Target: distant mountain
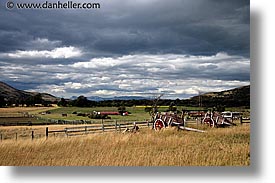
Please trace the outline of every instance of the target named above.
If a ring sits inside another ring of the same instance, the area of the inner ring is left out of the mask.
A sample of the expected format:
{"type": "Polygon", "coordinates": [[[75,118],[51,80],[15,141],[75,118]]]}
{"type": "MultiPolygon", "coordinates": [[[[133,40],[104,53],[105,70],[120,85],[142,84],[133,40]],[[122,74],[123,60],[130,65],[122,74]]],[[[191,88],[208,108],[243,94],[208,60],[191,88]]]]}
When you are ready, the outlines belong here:
{"type": "Polygon", "coordinates": [[[149,98],[138,96],[117,96],[119,97],[115,97],[110,100],[140,100],[149,99],[149,98]]]}
{"type": "MultiPolygon", "coordinates": [[[[221,106],[232,107],[245,106],[250,107],[250,85],[245,86],[229,90],[218,92],[211,92],[192,97],[189,99],[176,100],[177,105],[188,106],[197,106],[208,107],[221,106]]],[[[47,93],[29,92],[17,89],[5,83],[0,81],[0,107],[5,101],[13,104],[17,102],[28,101],[28,99],[35,100],[36,96],[41,95],[42,101],[53,103],[61,100],[59,98],[47,93]]],[[[122,101],[120,100],[125,100],[126,103],[131,100],[136,100],[136,102],[131,101],[131,105],[151,105],[150,99],[145,97],[137,96],[117,96],[105,98],[96,96],[90,96],[86,98],[91,101],[101,102],[102,101],[109,101],[110,105],[114,105],[110,103],[115,100],[122,101]],[[145,99],[147,101],[141,101],[145,99]]],[[[174,100],[168,99],[160,99],[159,105],[169,105],[174,100]]],[[[69,102],[78,98],[79,97],[74,96],[69,99],[65,99],[69,102]]]]}
{"type": "MultiPolygon", "coordinates": [[[[219,92],[211,92],[203,94],[201,96],[217,98],[225,98],[234,96],[245,97],[250,97],[250,85],[246,85],[248,86],[244,86],[232,89],[219,92]]],[[[198,97],[197,95],[196,97],[198,97]]]]}
{"type": "Polygon", "coordinates": [[[232,89],[219,92],[211,92],[192,97],[189,99],[188,100],[192,103],[198,104],[198,101],[201,101],[203,107],[204,106],[213,106],[222,105],[230,107],[239,106],[250,106],[250,85],[246,85],[248,86],[244,86],[232,89]]]}
{"type": "MultiPolygon", "coordinates": [[[[138,96],[123,96],[107,97],[91,96],[89,96],[85,98],[89,99],[87,100],[99,102],[101,101],[114,100],[148,100],[149,98],[138,96]]],[[[72,100],[74,100],[78,98],[78,96],[73,96],[69,99],[72,100]]]]}
{"type": "Polygon", "coordinates": [[[86,98],[89,100],[94,101],[99,101],[114,100],[138,100],[149,99],[144,97],[138,96],[124,96],[110,97],[106,98],[95,96],[91,96],[86,98]]]}
{"type": "MultiPolygon", "coordinates": [[[[90,96],[85,98],[89,99],[87,100],[94,101],[98,101],[96,102],[101,101],[108,100],[108,99],[96,96],[90,96]]],[[[69,100],[75,100],[79,97],[77,96],[72,96],[72,98],[71,96],[69,100]]]]}
{"type": "Polygon", "coordinates": [[[21,101],[26,99],[30,97],[33,97],[39,94],[41,94],[42,100],[49,102],[55,102],[59,100],[59,98],[47,93],[32,92],[22,91],[24,90],[19,90],[5,83],[0,81],[0,97],[1,97],[8,101],[21,101]]]}
{"type": "Polygon", "coordinates": [[[60,100],[60,98],[47,93],[40,93],[42,96],[42,98],[44,101],[55,102],[60,100]]]}
{"type": "Polygon", "coordinates": [[[4,97],[6,99],[10,99],[25,98],[33,94],[30,93],[25,91],[24,91],[16,89],[9,85],[5,83],[0,81],[0,96],[4,97]]]}
{"type": "Polygon", "coordinates": [[[107,99],[101,97],[95,96],[91,96],[87,97],[88,100],[95,101],[103,101],[107,99]]]}

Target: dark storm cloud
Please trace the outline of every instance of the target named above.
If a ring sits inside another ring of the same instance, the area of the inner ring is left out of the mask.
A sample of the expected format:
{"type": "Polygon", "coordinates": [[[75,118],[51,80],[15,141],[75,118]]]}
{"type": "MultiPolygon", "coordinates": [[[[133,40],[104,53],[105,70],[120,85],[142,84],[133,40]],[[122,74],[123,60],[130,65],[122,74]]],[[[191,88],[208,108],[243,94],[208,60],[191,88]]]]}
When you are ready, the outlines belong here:
{"type": "MultiPolygon", "coordinates": [[[[0,1],[0,79],[20,89],[26,89],[52,93],[58,96],[85,95],[100,95],[104,96],[119,95],[148,95],[166,92],[166,96],[173,98],[193,95],[200,91],[210,91],[221,90],[249,84],[250,77],[249,42],[249,14],[249,1],[241,0],[173,0],[169,1],[161,0],[142,0],[136,1],[108,0],[100,0],[101,8],[94,10],[4,10],[5,2],[0,1]]],[[[15,0],[12,2],[45,2],[42,0],[15,0]]],[[[86,0],[77,0],[82,3],[86,0]]]]}
{"type": "MultiPolygon", "coordinates": [[[[3,10],[0,12],[1,20],[0,19],[1,26],[0,30],[1,44],[0,51],[3,52],[26,49],[29,42],[39,38],[46,38],[53,41],[61,41],[64,46],[84,47],[92,56],[104,56],[121,55],[144,52],[149,53],[180,53],[197,55],[201,54],[210,55],[222,51],[230,53],[248,56],[249,48],[249,1],[241,1],[237,0],[229,1],[210,1],[200,0],[192,1],[188,0],[158,1],[129,1],[129,2],[114,0],[116,1],[101,1],[101,9],[88,11],[80,10],[3,10]]],[[[27,49],[32,49],[28,45],[27,49]]]]}

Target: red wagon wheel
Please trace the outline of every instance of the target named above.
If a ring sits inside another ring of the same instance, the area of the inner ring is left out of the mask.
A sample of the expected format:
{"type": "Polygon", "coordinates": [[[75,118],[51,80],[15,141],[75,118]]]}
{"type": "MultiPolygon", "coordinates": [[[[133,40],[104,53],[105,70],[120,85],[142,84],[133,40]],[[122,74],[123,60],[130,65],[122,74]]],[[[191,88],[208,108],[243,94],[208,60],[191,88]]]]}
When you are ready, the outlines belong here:
{"type": "Polygon", "coordinates": [[[214,119],[209,118],[205,118],[203,121],[203,123],[207,124],[211,127],[214,127],[215,125],[214,121],[212,120],[214,119]]]}
{"type": "Polygon", "coordinates": [[[165,126],[164,122],[160,119],[156,119],[158,120],[155,120],[154,124],[154,128],[155,130],[159,130],[165,127],[165,126]]]}

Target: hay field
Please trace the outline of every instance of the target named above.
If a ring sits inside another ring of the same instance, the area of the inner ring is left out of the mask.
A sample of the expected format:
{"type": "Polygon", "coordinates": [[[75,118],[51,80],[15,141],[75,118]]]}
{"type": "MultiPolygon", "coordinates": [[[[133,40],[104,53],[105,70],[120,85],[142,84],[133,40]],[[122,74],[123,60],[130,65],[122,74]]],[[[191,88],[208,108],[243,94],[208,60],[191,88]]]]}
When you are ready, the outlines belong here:
{"type": "Polygon", "coordinates": [[[207,129],[207,133],[198,133],[183,131],[178,131],[172,128],[167,129],[156,132],[150,129],[143,129],[138,133],[129,133],[125,134],[119,133],[105,133],[91,134],[86,136],[68,137],[52,137],[47,140],[43,138],[31,140],[4,140],[0,142],[0,165],[25,166],[246,166],[250,165],[250,125],[235,126],[237,127],[207,129]]]}
{"type": "Polygon", "coordinates": [[[0,117],[21,117],[22,115],[22,113],[26,113],[27,112],[31,114],[36,113],[38,113],[43,111],[50,110],[57,108],[58,107],[10,107],[8,108],[0,108],[0,117]]]}

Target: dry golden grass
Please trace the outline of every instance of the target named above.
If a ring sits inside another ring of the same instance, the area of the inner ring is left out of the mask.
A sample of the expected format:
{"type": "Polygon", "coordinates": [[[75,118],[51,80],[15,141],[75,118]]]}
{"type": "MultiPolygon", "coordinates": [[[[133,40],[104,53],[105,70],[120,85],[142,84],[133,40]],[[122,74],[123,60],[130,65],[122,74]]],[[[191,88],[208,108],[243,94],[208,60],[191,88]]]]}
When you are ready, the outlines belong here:
{"type": "Polygon", "coordinates": [[[9,108],[0,108],[0,113],[11,113],[24,112],[28,112],[40,110],[51,109],[57,108],[55,107],[11,107],[9,108]]]}
{"type": "MultiPolygon", "coordinates": [[[[40,138],[45,137],[46,126],[44,125],[40,125],[42,126],[0,126],[0,135],[2,135],[2,139],[4,140],[9,139],[13,139],[15,140],[17,133],[17,138],[18,140],[22,140],[31,139],[31,134],[33,130],[35,138],[40,138]]],[[[64,130],[64,128],[68,127],[77,126],[75,125],[50,125],[48,126],[50,130],[64,130]]],[[[64,132],[63,134],[55,134],[55,136],[64,136],[64,132]]],[[[54,134],[50,134],[50,136],[54,136],[54,134]]],[[[83,126],[81,125],[76,125],[79,126],[83,126]]]]}
{"type": "Polygon", "coordinates": [[[33,113],[37,113],[48,110],[57,108],[56,106],[54,107],[14,107],[4,108],[0,108],[0,117],[13,117],[22,116],[23,111],[24,112],[33,113]]]}
{"type": "Polygon", "coordinates": [[[64,138],[66,137],[52,137],[47,140],[44,138],[32,140],[5,140],[0,143],[0,165],[27,166],[122,166],[222,166],[226,165],[241,166],[246,166],[250,164],[250,125],[243,125],[230,128],[208,129],[208,133],[198,133],[183,131],[178,131],[174,129],[167,129],[157,132],[147,129],[143,129],[138,133],[133,134],[111,133],[102,133],[83,136],[64,138]]]}

